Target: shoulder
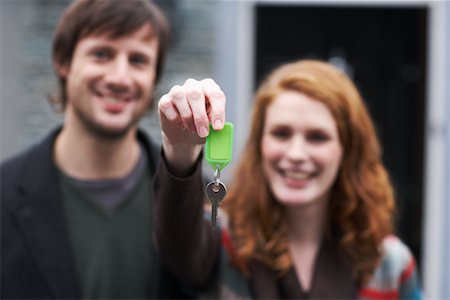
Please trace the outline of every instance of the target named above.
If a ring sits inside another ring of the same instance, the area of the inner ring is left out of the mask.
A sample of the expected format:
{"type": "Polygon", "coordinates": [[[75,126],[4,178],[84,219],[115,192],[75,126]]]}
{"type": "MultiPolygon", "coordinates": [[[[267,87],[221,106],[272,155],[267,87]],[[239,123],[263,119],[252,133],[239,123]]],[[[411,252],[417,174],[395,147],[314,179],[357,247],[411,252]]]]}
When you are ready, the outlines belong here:
{"type": "Polygon", "coordinates": [[[14,195],[18,188],[18,186],[25,182],[38,181],[42,181],[48,179],[48,170],[52,165],[52,148],[54,140],[60,129],[59,128],[54,130],[49,134],[39,143],[16,155],[4,161],[0,165],[0,186],[2,207],[6,201],[7,202],[10,196],[14,195]]]}
{"type": "Polygon", "coordinates": [[[395,277],[407,279],[411,274],[415,267],[415,260],[409,248],[397,237],[392,235],[386,237],[383,241],[382,246],[383,255],[381,263],[379,268],[383,269],[383,271],[395,277]]]}
{"type": "Polygon", "coordinates": [[[3,177],[3,175],[12,175],[25,170],[22,170],[23,167],[30,162],[42,162],[40,161],[51,159],[53,150],[53,146],[54,142],[62,127],[57,127],[50,132],[38,143],[32,146],[20,153],[13,156],[2,162],[0,166],[1,170],[2,180],[9,178],[7,177],[3,177]]]}
{"type": "Polygon", "coordinates": [[[17,154],[7,159],[0,164],[1,177],[1,181],[2,183],[10,177],[6,175],[15,174],[17,171],[23,164],[29,154],[28,154],[30,150],[28,150],[28,151],[17,154]]]}
{"type": "Polygon", "coordinates": [[[36,146],[31,148],[14,156],[7,159],[0,164],[0,179],[2,190],[3,195],[3,189],[8,187],[17,180],[21,178],[22,174],[25,173],[24,168],[27,162],[33,155],[33,153],[37,151],[36,146]]]}
{"type": "Polygon", "coordinates": [[[421,299],[415,259],[410,250],[399,238],[393,235],[389,235],[382,241],[381,249],[383,254],[380,262],[378,266],[375,270],[372,278],[363,290],[360,294],[367,296],[361,298],[374,298],[369,295],[383,295],[394,298],[421,299]]]}
{"type": "Polygon", "coordinates": [[[33,148],[12,157],[1,163],[0,168],[0,199],[2,215],[3,220],[3,215],[7,213],[10,209],[15,207],[17,202],[15,201],[17,197],[23,194],[21,187],[25,177],[27,176],[26,166],[29,159],[35,149],[33,148]]]}

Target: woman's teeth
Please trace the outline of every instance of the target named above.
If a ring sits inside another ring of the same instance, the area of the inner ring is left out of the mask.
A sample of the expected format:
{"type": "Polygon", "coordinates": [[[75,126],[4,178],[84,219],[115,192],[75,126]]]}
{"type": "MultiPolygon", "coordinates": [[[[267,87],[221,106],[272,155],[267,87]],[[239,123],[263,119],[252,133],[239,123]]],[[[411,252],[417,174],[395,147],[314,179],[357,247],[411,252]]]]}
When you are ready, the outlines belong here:
{"type": "Polygon", "coordinates": [[[302,180],[307,179],[311,177],[310,174],[302,172],[286,171],[285,170],[285,175],[286,177],[291,179],[302,180]]]}
{"type": "Polygon", "coordinates": [[[109,103],[116,104],[122,101],[122,100],[115,98],[107,97],[103,98],[105,99],[105,101],[109,103]]]}

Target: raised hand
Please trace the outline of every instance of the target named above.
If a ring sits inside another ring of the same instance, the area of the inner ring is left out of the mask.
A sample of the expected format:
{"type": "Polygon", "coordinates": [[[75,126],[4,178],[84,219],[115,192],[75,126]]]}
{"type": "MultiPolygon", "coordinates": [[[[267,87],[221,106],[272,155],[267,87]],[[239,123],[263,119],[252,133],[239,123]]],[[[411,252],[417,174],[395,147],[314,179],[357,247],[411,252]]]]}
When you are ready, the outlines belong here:
{"type": "Polygon", "coordinates": [[[221,130],[225,121],[225,109],[226,99],[223,92],[217,83],[213,80],[208,78],[200,81],[192,79],[188,79],[183,85],[174,85],[167,94],[163,95],[159,101],[158,107],[162,136],[163,148],[167,162],[173,171],[180,175],[185,174],[194,164],[200,153],[206,137],[209,133],[210,122],[215,130],[221,130]]]}

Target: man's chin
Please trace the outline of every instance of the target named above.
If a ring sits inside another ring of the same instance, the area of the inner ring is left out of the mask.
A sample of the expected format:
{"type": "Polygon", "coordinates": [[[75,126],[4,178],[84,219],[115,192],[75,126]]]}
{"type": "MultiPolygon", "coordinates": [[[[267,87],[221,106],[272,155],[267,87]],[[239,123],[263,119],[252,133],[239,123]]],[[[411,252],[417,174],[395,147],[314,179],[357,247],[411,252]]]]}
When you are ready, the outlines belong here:
{"type": "Polygon", "coordinates": [[[101,128],[97,128],[94,132],[96,136],[100,139],[109,140],[118,140],[122,139],[128,134],[131,129],[130,127],[126,127],[128,128],[121,129],[101,128]]]}
{"type": "Polygon", "coordinates": [[[132,130],[136,128],[139,118],[134,119],[127,122],[103,122],[90,118],[88,114],[85,114],[80,111],[75,111],[80,121],[88,132],[94,136],[99,139],[106,140],[118,140],[122,139],[132,130]]]}
{"type": "Polygon", "coordinates": [[[97,124],[89,122],[85,124],[89,132],[93,135],[98,139],[112,141],[116,140],[120,140],[126,137],[129,132],[135,128],[135,123],[129,124],[126,126],[115,127],[102,125],[103,124],[97,124]]]}
{"type": "Polygon", "coordinates": [[[90,130],[97,138],[105,140],[118,140],[122,139],[126,137],[130,131],[135,129],[135,124],[130,124],[129,126],[123,127],[118,128],[101,126],[91,126],[90,130]]]}

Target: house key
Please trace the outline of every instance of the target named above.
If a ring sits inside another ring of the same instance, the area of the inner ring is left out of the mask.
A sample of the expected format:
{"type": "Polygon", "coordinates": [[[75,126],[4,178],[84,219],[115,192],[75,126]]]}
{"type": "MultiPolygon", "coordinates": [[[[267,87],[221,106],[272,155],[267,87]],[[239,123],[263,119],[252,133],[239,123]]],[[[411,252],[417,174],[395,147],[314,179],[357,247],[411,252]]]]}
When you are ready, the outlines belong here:
{"type": "Polygon", "coordinates": [[[212,205],[211,217],[212,229],[215,230],[217,223],[217,216],[219,207],[223,201],[224,197],[226,196],[227,190],[225,184],[223,184],[220,180],[220,174],[218,170],[216,170],[215,175],[215,181],[213,181],[207,184],[206,189],[206,194],[212,205]]]}
{"type": "Polygon", "coordinates": [[[218,210],[227,192],[226,186],[220,181],[220,171],[232,160],[232,151],[234,128],[233,124],[229,122],[226,122],[222,130],[218,131],[214,130],[210,125],[210,133],[206,139],[205,148],[205,157],[209,165],[215,170],[214,177],[214,181],[207,184],[205,191],[208,198],[212,204],[211,221],[213,231],[216,227],[217,223],[217,216],[218,210]]]}

